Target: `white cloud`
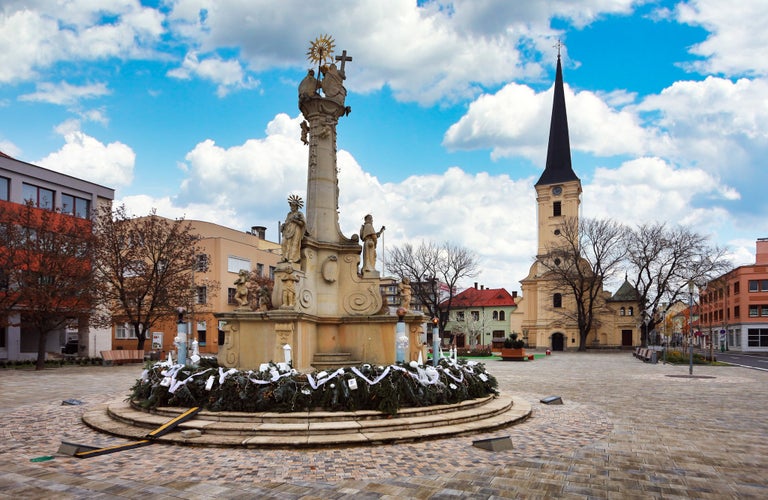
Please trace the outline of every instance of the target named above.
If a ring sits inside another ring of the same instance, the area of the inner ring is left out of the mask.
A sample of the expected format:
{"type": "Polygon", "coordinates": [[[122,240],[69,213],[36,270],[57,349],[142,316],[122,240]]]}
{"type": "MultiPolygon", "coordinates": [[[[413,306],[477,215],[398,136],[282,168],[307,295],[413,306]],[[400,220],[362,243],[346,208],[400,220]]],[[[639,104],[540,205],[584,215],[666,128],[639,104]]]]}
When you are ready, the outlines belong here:
{"type": "Polygon", "coordinates": [[[224,98],[231,90],[256,88],[260,82],[245,74],[241,64],[236,60],[223,60],[216,56],[200,60],[196,52],[189,52],[180,67],[168,71],[168,76],[181,79],[190,79],[193,75],[218,84],[217,95],[224,98]]]}
{"type": "Polygon", "coordinates": [[[677,4],[676,17],[679,22],[703,27],[710,33],[706,40],[692,47],[691,53],[702,56],[703,60],[691,65],[695,69],[705,74],[713,74],[765,76],[768,72],[768,61],[759,54],[760,48],[768,46],[768,8],[763,0],[744,0],[735,4],[718,0],[692,0],[677,4]]]}
{"type": "Polygon", "coordinates": [[[63,81],[58,83],[43,82],[36,84],[36,91],[32,93],[19,96],[19,100],[28,101],[45,102],[60,105],[72,105],[84,99],[88,99],[107,95],[110,93],[105,83],[98,83],[76,86],[63,81]]]}
{"type": "MultiPolygon", "coordinates": [[[[445,133],[444,145],[450,149],[492,149],[492,158],[523,156],[538,164],[543,164],[546,158],[546,151],[552,106],[552,88],[544,92],[536,93],[527,86],[510,83],[494,94],[486,94],[471,103],[466,114],[445,133]]],[[[587,91],[575,93],[566,84],[564,89],[570,130],[570,142],[572,150],[585,152],[598,156],[609,156],[621,154],[641,154],[653,147],[657,148],[666,142],[653,130],[644,130],[637,116],[628,110],[618,110],[610,106],[595,93],[587,91]]],[[[617,98],[612,93],[609,98],[617,98]]]]}
{"type": "Polygon", "coordinates": [[[592,0],[541,2],[512,2],[505,0],[430,2],[418,5],[411,0],[340,0],[318,3],[291,0],[261,4],[257,10],[250,3],[238,1],[174,0],[170,16],[172,30],[206,53],[237,46],[242,58],[254,72],[274,67],[310,65],[302,57],[310,41],[321,34],[330,33],[335,37],[337,51],[354,46],[353,61],[348,67],[350,91],[367,92],[388,85],[398,99],[430,104],[442,99],[455,101],[478,94],[483,87],[494,86],[521,77],[538,77],[543,73],[540,64],[521,57],[521,50],[554,54],[553,44],[561,34],[550,27],[552,18],[568,19],[581,28],[604,14],[626,14],[632,10],[633,0],[592,0]]]}
{"type": "Polygon", "coordinates": [[[57,132],[63,135],[65,143],[60,150],[52,153],[37,162],[41,166],[112,188],[118,188],[126,186],[132,182],[135,159],[135,154],[129,146],[119,142],[105,144],[77,129],[78,123],[74,121],[68,121],[57,127],[57,132]]]}
{"type": "Polygon", "coordinates": [[[587,194],[583,202],[584,215],[597,218],[609,218],[631,224],[637,224],[655,221],[692,226],[704,234],[710,234],[713,229],[726,226],[729,222],[729,214],[718,202],[731,200],[738,195],[718,178],[696,168],[676,168],[659,157],[645,157],[625,162],[617,169],[597,168],[591,183],[583,188],[587,194]],[[708,199],[708,203],[699,203],[700,199],[708,199]]]}
{"type": "Polygon", "coordinates": [[[768,152],[768,115],[765,104],[768,100],[768,79],[740,79],[736,82],[711,76],[702,81],[686,81],[676,82],[658,95],[647,96],[636,109],[651,115],[655,125],[667,130],[673,149],[665,151],[674,160],[683,164],[695,164],[710,172],[735,174],[735,178],[747,176],[749,171],[760,166],[768,152]]]}
{"type": "Polygon", "coordinates": [[[35,78],[39,71],[48,68],[59,61],[95,60],[110,57],[133,58],[152,56],[152,44],[158,41],[163,32],[163,16],[159,11],[141,6],[138,0],[127,0],[94,4],[87,0],[70,0],[63,2],[7,0],[0,12],[0,82],[24,81],[35,78]],[[105,23],[103,18],[114,18],[105,23]]]}

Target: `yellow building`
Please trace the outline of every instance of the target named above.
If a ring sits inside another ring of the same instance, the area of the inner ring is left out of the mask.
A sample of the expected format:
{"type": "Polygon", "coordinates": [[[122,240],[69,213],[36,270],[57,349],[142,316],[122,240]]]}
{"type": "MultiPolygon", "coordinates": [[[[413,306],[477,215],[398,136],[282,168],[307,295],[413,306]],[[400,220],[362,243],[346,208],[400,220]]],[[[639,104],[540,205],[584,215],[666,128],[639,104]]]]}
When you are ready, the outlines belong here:
{"type": "MultiPolygon", "coordinates": [[[[542,261],[549,249],[555,246],[563,224],[570,219],[578,220],[582,190],[581,181],[572,169],[561,63],[558,55],[549,141],[545,170],[535,185],[537,196],[538,246],[536,259],[527,277],[521,280],[522,296],[517,302],[519,307],[510,318],[512,328],[522,332],[522,337],[531,348],[545,348],[555,350],[577,350],[580,346],[580,338],[576,321],[571,319],[566,311],[575,311],[575,303],[572,295],[558,284],[542,261]]],[[[638,310],[637,293],[626,280],[613,296],[608,292],[601,293],[601,302],[593,329],[587,336],[587,348],[629,348],[640,344],[640,324],[642,320],[638,310]]]]}
{"type": "MultiPolygon", "coordinates": [[[[241,269],[258,272],[261,276],[272,278],[281,254],[280,244],[265,239],[265,227],[255,226],[249,231],[240,231],[206,221],[188,220],[193,232],[201,237],[199,245],[209,258],[204,261],[201,256],[198,268],[194,270],[192,279],[196,287],[196,301],[184,318],[190,341],[197,340],[201,354],[217,354],[221,330],[213,313],[233,311],[238,307],[235,297],[236,289],[235,282],[241,269]],[[204,284],[213,282],[218,284],[217,289],[211,290],[204,284]]],[[[177,317],[170,317],[155,324],[148,334],[145,350],[162,351],[162,357],[168,352],[175,352],[174,339],[177,334],[177,317]]],[[[130,325],[114,325],[113,348],[136,349],[136,339],[130,325]]]]}

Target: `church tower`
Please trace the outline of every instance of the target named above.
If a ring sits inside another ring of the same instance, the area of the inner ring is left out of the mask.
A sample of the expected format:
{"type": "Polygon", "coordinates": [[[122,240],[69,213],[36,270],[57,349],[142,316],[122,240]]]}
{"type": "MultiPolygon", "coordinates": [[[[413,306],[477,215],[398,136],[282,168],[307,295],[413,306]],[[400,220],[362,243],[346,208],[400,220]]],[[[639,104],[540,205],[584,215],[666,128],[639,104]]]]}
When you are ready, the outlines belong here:
{"type": "Polygon", "coordinates": [[[545,169],[535,186],[537,194],[538,245],[537,256],[543,255],[554,242],[559,227],[565,218],[578,218],[581,191],[581,183],[572,168],[568,125],[563,86],[563,79],[560,55],[558,54],[547,156],[545,169]]]}
{"type": "Polygon", "coordinates": [[[578,219],[582,185],[572,167],[561,61],[558,53],[548,147],[545,169],[536,184],[538,245],[536,259],[527,277],[521,281],[523,298],[524,319],[522,323],[523,335],[530,347],[547,348],[560,351],[571,347],[572,339],[579,337],[576,325],[566,321],[557,309],[569,306],[567,291],[556,290],[546,274],[546,268],[541,262],[548,249],[555,245],[562,225],[568,219],[578,219]]]}

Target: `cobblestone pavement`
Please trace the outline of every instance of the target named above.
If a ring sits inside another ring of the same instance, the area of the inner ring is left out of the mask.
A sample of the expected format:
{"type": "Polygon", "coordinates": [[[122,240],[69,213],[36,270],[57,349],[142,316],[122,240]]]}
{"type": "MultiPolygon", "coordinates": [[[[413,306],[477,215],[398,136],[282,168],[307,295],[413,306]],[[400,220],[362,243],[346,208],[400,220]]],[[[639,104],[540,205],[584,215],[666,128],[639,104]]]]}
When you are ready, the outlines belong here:
{"type": "Polygon", "coordinates": [[[141,367],[67,367],[36,372],[29,370],[0,370],[0,498],[189,498],[371,499],[388,498],[750,498],[768,498],[768,372],[728,366],[694,366],[694,378],[688,378],[688,366],[643,363],[628,353],[581,354],[559,353],[531,362],[488,361],[487,367],[499,380],[502,391],[523,397],[533,403],[533,416],[520,425],[490,433],[427,442],[370,447],[309,450],[249,450],[156,445],[88,459],[79,459],[56,453],[62,441],[99,446],[127,442],[86,428],[79,420],[83,411],[92,405],[125,398],[141,367]],[[473,440],[510,435],[514,449],[492,452],[472,446],[473,440]],[[564,405],[543,405],[539,399],[553,395],[562,396],[564,405]],[[84,402],[81,406],[61,405],[70,398],[84,402]],[[46,461],[30,461],[40,457],[54,457],[46,461]]]}

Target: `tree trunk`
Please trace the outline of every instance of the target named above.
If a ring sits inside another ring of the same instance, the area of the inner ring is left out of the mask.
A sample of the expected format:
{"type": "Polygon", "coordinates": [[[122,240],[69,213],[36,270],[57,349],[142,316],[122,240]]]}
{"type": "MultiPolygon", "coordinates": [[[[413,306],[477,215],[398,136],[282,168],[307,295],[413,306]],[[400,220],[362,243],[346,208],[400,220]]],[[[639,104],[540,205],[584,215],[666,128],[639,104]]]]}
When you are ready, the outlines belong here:
{"type": "Polygon", "coordinates": [[[36,364],[36,370],[43,370],[45,367],[45,359],[46,355],[45,348],[46,346],[47,332],[39,331],[38,340],[38,348],[36,364]]]}
{"type": "Polygon", "coordinates": [[[138,333],[137,336],[137,345],[136,349],[139,350],[144,350],[144,346],[146,338],[146,332],[142,332],[144,333],[138,333]]]}

